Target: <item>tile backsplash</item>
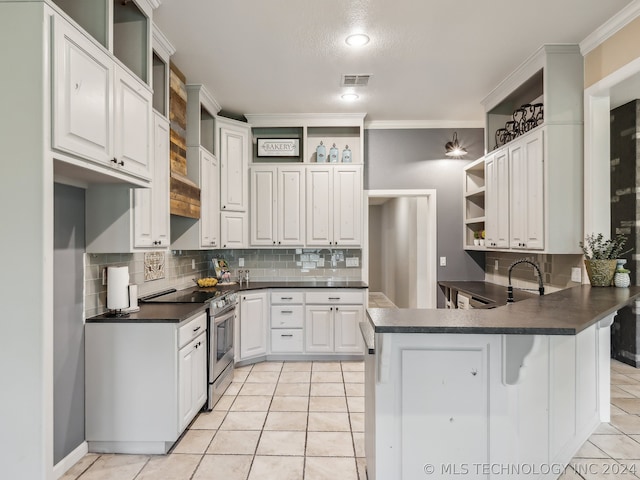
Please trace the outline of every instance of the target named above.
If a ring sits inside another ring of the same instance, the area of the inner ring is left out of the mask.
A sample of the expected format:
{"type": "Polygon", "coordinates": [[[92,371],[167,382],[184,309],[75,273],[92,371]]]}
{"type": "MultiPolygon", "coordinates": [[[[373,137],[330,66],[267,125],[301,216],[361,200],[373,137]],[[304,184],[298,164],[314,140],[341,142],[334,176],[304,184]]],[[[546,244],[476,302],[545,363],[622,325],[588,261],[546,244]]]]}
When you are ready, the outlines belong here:
{"type": "Polygon", "coordinates": [[[182,289],[194,286],[193,278],[214,275],[211,258],[223,258],[228,262],[232,275],[232,280],[237,281],[238,270],[249,270],[251,281],[270,281],[361,280],[361,271],[362,256],[360,249],[292,249],[248,249],[205,251],[167,251],[165,259],[165,277],[157,280],[145,281],[144,268],[144,252],[128,254],[85,254],[85,316],[90,317],[107,312],[106,303],[107,286],[102,284],[102,270],[109,266],[129,266],[130,283],[138,285],[138,295],[143,296],[170,288],[182,289]],[[239,266],[239,258],[244,258],[244,267],[239,266]],[[347,260],[354,266],[347,267],[347,260]],[[195,269],[191,268],[195,261],[195,269]]]}
{"type": "Polygon", "coordinates": [[[144,252],[128,254],[85,254],[85,316],[89,317],[101,314],[107,311],[106,304],[107,286],[102,284],[102,270],[109,266],[129,266],[130,284],[138,284],[138,296],[144,296],[159,291],[171,288],[180,289],[195,285],[192,279],[207,275],[209,268],[209,251],[167,251],[165,258],[165,274],[164,278],[148,281],[144,280],[144,252]],[[192,268],[195,261],[195,269],[192,268]]]}
{"type": "MultiPolygon", "coordinates": [[[[508,268],[516,259],[527,258],[538,264],[542,272],[545,291],[548,293],[579,285],[579,283],[571,281],[571,267],[583,267],[583,254],[568,255],[561,255],[511,253],[495,252],[488,251],[486,255],[485,280],[489,282],[504,285],[508,285],[508,268]],[[494,270],[496,261],[498,262],[498,271],[494,270]]],[[[537,288],[537,277],[532,267],[526,263],[515,266],[512,273],[512,282],[515,287],[522,288],[537,288]]]]}
{"type": "Polygon", "coordinates": [[[361,271],[362,258],[361,249],[330,248],[314,249],[310,248],[294,249],[251,249],[221,250],[210,252],[210,258],[222,258],[227,261],[232,275],[232,280],[237,281],[237,270],[250,270],[250,280],[257,281],[274,281],[278,280],[295,281],[338,280],[361,280],[362,270],[361,271]],[[244,259],[244,266],[239,266],[239,258],[244,259]],[[357,265],[347,267],[347,261],[352,265],[357,265]]]}

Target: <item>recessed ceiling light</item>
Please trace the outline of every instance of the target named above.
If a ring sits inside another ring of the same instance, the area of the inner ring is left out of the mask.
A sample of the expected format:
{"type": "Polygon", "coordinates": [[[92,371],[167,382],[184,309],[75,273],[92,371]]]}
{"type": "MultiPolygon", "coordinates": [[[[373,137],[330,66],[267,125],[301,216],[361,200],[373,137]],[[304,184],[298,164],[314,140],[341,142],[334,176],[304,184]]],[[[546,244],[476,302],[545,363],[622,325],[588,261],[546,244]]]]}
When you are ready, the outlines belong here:
{"type": "Polygon", "coordinates": [[[342,95],[341,94],[341,98],[346,101],[354,101],[358,99],[359,97],[360,96],[354,93],[346,93],[342,95]]]}
{"type": "Polygon", "coordinates": [[[345,41],[348,45],[356,47],[363,46],[369,43],[370,39],[367,35],[362,33],[354,34],[348,36],[345,41]]]}

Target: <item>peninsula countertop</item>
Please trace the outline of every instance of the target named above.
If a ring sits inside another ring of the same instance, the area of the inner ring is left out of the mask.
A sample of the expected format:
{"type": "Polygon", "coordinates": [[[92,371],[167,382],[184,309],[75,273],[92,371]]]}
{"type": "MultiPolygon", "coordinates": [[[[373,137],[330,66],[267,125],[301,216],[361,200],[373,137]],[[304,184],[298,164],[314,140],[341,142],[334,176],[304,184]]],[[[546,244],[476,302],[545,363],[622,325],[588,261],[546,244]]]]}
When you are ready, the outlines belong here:
{"type": "Polygon", "coordinates": [[[367,310],[368,319],[376,333],[446,333],[469,334],[517,334],[540,335],[575,335],[617,310],[640,298],[640,285],[627,288],[595,287],[584,285],[563,290],[543,296],[539,296],[491,309],[391,309],[373,308],[367,310]]]}

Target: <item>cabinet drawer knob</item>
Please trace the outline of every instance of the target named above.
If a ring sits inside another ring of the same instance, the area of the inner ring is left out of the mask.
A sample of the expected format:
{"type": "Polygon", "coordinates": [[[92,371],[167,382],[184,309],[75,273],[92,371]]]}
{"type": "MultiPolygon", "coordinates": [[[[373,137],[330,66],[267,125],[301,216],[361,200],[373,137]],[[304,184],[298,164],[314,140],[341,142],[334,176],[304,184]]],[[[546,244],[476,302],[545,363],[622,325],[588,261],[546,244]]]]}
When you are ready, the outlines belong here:
{"type": "Polygon", "coordinates": [[[110,160],[111,162],[117,164],[118,162],[116,158],[114,158],[110,160]]]}
{"type": "Polygon", "coordinates": [[[125,164],[123,160],[119,161],[121,162],[118,162],[119,165],[124,166],[125,164]]]}

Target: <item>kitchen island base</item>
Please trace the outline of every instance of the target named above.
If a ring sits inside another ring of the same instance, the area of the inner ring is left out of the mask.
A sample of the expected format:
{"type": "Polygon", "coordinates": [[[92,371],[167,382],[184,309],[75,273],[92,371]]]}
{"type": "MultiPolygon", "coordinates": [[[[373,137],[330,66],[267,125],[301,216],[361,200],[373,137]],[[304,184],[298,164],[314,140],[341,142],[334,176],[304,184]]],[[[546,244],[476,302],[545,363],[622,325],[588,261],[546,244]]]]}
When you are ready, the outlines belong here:
{"type": "Polygon", "coordinates": [[[609,421],[610,383],[610,328],[615,312],[574,335],[445,334],[433,333],[375,333],[375,342],[365,359],[365,447],[369,480],[399,479],[414,480],[429,478],[448,479],[556,479],[562,474],[566,465],[601,422],[609,421]]]}

